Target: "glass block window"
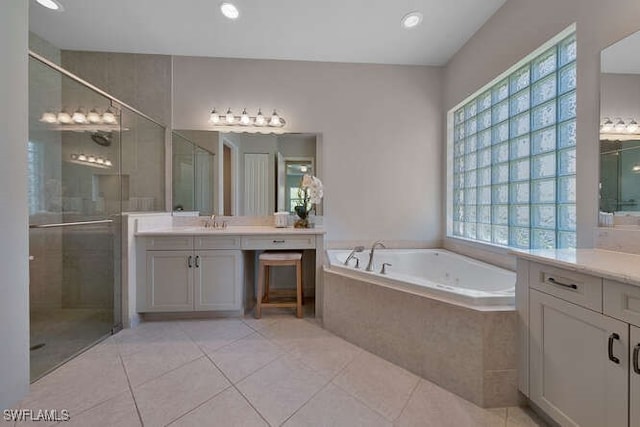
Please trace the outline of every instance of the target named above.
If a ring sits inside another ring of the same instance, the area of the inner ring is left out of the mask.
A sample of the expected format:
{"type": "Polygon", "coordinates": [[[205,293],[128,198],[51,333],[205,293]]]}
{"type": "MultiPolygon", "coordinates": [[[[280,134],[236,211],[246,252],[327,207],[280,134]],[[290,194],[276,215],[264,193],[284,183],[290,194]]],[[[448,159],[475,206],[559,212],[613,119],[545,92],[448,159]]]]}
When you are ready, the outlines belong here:
{"type": "Polygon", "coordinates": [[[450,196],[452,235],[503,246],[528,249],[547,248],[571,248],[576,246],[576,39],[575,32],[548,49],[519,65],[516,70],[490,87],[474,95],[462,106],[452,111],[453,140],[451,145],[453,180],[450,196]]]}

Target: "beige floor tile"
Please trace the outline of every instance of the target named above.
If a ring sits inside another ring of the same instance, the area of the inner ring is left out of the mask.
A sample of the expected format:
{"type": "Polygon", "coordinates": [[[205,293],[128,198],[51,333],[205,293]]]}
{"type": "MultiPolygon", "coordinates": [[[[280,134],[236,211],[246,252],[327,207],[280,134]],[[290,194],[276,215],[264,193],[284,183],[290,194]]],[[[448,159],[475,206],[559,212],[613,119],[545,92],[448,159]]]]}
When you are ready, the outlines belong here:
{"type": "Polygon", "coordinates": [[[547,423],[543,420],[529,408],[523,407],[508,407],[507,410],[507,427],[530,427],[547,426],[547,423]]]}
{"type": "Polygon", "coordinates": [[[279,425],[289,417],[326,384],[329,380],[298,361],[287,356],[283,356],[254,373],[236,385],[240,391],[271,425],[279,425]]]}
{"type": "Polygon", "coordinates": [[[323,375],[332,378],[337,374],[363,350],[355,346],[340,338],[333,336],[320,336],[315,337],[290,340],[287,345],[288,351],[291,356],[298,359],[318,372],[323,375]]]}
{"type": "Polygon", "coordinates": [[[205,402],[229,386],[228,382],[216,367],[205,356],[144,384],[134,389],[134,396],[146,427],[165,425],[205,402]]]}
{"type": "Polygon", "coordinates": [[[179,322],[182,329],[186,332],[189,337],[206,351],[211,352],[216,350],[237,340],[254,333],[254,330],[249,327],[240,319],[213,319],[211,320],[201,320],[185,321],[179,322]]]}
{"type": "Polygon", "coordinates": [[[401,415],[395,422],[395,426],[446,427],[501,427],[505,425],[505,410],[496,411],[483,409],[457,396],[426,380],[420,380],[419,384],[401,415]]]}
{"type": "Polygon", "coordinates": [[[259,330],[259,333],[284,349],[288,351],[295,350],[297,342],[301,339],[306,339],[326,337],[332,337],[333,335],[319,326],[315,322],[305,319],[288,318],[281,319],[266,326],[259,330]]]}
{"type": "MultiPolygon", "coordinates": [[[[29,394],[20,402],[20,407],[30,409],[67,409],[71,414],[81,412],[121,394],[129,389],[124,369],[114,346],[105,345],[95,347],[69,362],[31,385],[29,394]]],[[[47,424],[39,421],[37,425],[43,426],[47,424]]]]}
{"type": "Polygon", "coordinates": [[[160,376],[165,373],[203,356],[202,352],[197,345],[190,341],[188,342],[157,344],[130,354],[123,355],[122,358],[130,382],[133,387],[160,376]]]}
{"type": "Polygon", "coordinates": [[[207,402],[180,418],[170,425],[172,427],[194,427],[209,426],[217,424],[227,427],[260,427],[268,425],[237,391],[235,388],[231,387],[226,390],[207,402]]]}
{"type": "Polygon", "coordinates": [[[363,401],[366,405],[383,415],[387,420],[392,421],[399,415],[419,380],[417,376],[370,353],[362,351],[333,381],[336,385],[363,401]]]}
{"type": "Polygon", "coordinates": [[[391,423],[384,419],[381,415],[370,409],[356,398],[350,395],[336,386],[330,383],[299,410],[283,425],[287,427],[293,427],[298,426],[302,427],[313,426],[355,427],[360,426],[364,427],[391,426],[391,423]]]}
{"type": "Polygon", "coordinates": [[[263,367],[283,354],[283,350],[270,342],[259,334],[254,333],[208,354],[221,371],[234,383],[236,383],[257,370],[263,367]]]}
{"type": "Polygon", "coordinates": [[[77,415],[70,413],[70,421],[61,423],[66,427],[135,427],[142,426],[130,391],[128,391],[99,405],[77,415]]]}
{"type": "Polygon", "coordinates": [[[142,350],[149,350],[155,347],[171,343],[177,343],[190,342],[191,340],[180,327],[177,322],[145,322],[134,328],[121,331],[114,336],[118,344],[120,354],[124,356],[133,354],[142,350]]]}

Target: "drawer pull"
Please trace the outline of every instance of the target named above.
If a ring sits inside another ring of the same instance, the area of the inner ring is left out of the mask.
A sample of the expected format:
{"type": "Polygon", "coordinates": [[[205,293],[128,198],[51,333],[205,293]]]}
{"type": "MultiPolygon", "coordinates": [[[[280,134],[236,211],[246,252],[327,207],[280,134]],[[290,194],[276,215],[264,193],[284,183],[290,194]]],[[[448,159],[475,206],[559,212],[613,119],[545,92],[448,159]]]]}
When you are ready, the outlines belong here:
{"type": "Polygon", "coordinates": [[[633,354],[633,369],[636,374],[640,375],[640,343],[634,347],[633,354]]]}
{"type": "Polygon", "coordinates": [[[273,240],[273,241],[274,244],[278,244],[285,243],[285,240],[273,240]]]}
{"type": "Polygon", "coordinates": [[[188,256],[188,268],[192,268],[192,258],[193,258],[192,256],[188,256]]]}
{"type": "Polygon", "coordinates": [[[617,333],[613,333],[609,336],[608,343],[608,354],[609,360],[615,363],[615,364],[619,364],[620,363],[620,359],[613,355],[613,348],[614,340],[619,340],[620,338],[618,334],[617,333]]]}
{"type": "Polygon", "coordinates": [[[198,268],[200,267],[200,258],[201,257],[197,256],[195,258],[195,267],[198,268]]]}
{"type": "Polygon", "coordinates": [[[550,276],[547,280],[549,283],[563,287],[564,287],[576,290],[577,289],[577,285],[572,283],[571,284],[567,284],[562,282],[557,281],[555,278],[551,277],[550,276]]]}

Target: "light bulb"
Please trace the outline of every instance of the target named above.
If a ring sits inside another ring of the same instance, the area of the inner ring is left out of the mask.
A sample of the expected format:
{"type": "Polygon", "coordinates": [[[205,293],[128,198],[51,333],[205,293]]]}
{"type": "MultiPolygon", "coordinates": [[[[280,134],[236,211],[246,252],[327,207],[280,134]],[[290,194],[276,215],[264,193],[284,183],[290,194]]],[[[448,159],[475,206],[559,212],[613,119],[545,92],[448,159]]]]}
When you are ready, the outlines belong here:
{"type": "Polygon", "coordinates": [[[226,2],[225,2],[220,5],[220,8],[223,15],[229,19],[234,20],[238,18],[240,13],[236,6],[230,3],[226,2]]]}
{"type": "Polygon", "coordinates": [[[633,119],[630,119],[629,124],[628,122],[627,127],[626,129],[628,133],[632,134],[637,132],[639,128],[639,126],[637,122],[633,119]]]}
{"type": "Polygon", "coordinates": [[[77,124],[82,124],[86,123],[87,119],[81,108],[80,108],[74,112],[72,116],[72,121],[77,124]]]}
{"type": "Polygon", "coordinates": [[[83,154],[79,154],[77,159],[80,161],[87,161],[87,156],[83,154]]]}
{"type": "Polygon", "coordinates": [[[96,159],[96,163],[99,164],[103,165],[105,163],[103,158],[99,157],[96,159]]]}
{"type": "Polygon", "coordinates": [[[258,126],[263,126],[266,124],[266,120],[262,113],[261,112],[260,108],[259,110],[255,120],[255,125],[258,126]]]}
{"type": "Polygon", "coordinates": [[[240,124],[245,125],[245,126],[250,124],[250,118],[246,111],[246,107],[242,112],[240,120],[240,124]]]}
{"type": "Polygon", "coordinates": [[[73,160],[78,160],[78,155],[76,154],[71,154],[70,157],[73,160]]]}
{"type": "Polygon", "coordinates": [[[95,156],[90,155],[89,157],[88,155],[87,161],[90,163],[96,163],[96,159],[95,156]]]}
{"type": "Polygon", "coordinates": [[[219,124],[220,120],[220,117],[214,108],[211,112],[209,120],[210,123],[215,124],[219,124]]]}
{"type": "Polygon", "coordinates": [[[612,131],[613,129],[613,123],[610,118],[605,118],[602,125],[601,126],[601,131],[605,133],[608,133],[612,131]]]}
{"type": "Polygon", "coordinates": [[[103,114],[102,117],[102,121],[107,124],[115,124],[116,122],[116,118],[114,114],[111,109],[112,108],[108,108],[103,114]]]}
{"type": "Polygon", "coordinates": [[[57,118],[58,122],[65,124],[67,124],[71,123],[72,119],[70,114],[64,110],[62,110],[62,111],[58,113],[57,118]]]}
{"type": "Polygon", "coordinates": [[[225,120],[227,124],[232,124],[235,122],[235,118],[232,112],[229,108],[226,114],[225,120]]]}
{"type": "Polygon", "coordinates": [[[95,109],[92,109],[87,115],[87,119],[90,123],[95,124],[100,123],[101,119],[99,114],[98,113],[95,109]]]}
{"type": "Polygon", "coordinates": [[[632,167],[632,171],[636,173],[639,173],[640,171],[640,164],[636,164],[632,167]]]}
{"type": "Polygon", "coordinates": [[[401,23],[404,28],[407,29],[413,28],[417,26],[422,22],[423,16],[421,12],[415,11],[407,14],[402,18],[401,23]]]}
{"type": "Polygon", "coordinates": [[[623,133],[625,130],[626,126],[623,120],[622,119],[618,119],[615,124],[614,128],[617,133],[623,133]]]}
{"type": "Polygon", "coordinates": [[[269,123],[270,126],[278,127],[281,126],[281,120],[276,111],[277,110],[274,110],[269,123]]]}
{"type": "Polygon", "coordinates": [[[300,171],[304,173],[306,173],[308,170],[307,166],[304,166],[304,165],[300,167],[300,171]]]}
{"type": "Polygon", "coordinates": [[[53,124],[58,122],[56,115],[57,114],[55,114],[51,112],[44,112],[40,120],[42,122],[53,124]]]}
{"type": "Polygon", "coordinates": [[[112,162],[110,160],[106,159],[104,162],[104,165],[107,166],[112,166],[112,162]]]}

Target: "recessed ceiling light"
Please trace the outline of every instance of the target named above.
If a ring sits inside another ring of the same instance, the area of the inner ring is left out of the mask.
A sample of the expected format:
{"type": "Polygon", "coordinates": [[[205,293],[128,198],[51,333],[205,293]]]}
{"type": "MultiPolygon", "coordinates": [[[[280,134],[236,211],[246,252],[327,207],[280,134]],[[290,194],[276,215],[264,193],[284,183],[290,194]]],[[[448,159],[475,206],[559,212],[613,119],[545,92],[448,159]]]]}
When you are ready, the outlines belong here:
{"type": "Polygon", "coordinates": [[[220,6],[220,9],[223,15],[229,19],[234,20],[238,18],[240,14],[238,9],[234,4],[226,2],[222,2],[220,6]]]}
{"type": "Polygon", "coordinates": [[[403,27],[404,28],[408,29],[413,28],[419,25],[422,21],[423,17],[422,13],[418,11],[414,11],[407,14],[402,18],[401,23],[403,27]]]}
{"type": "Polygon", "coordinates": [[[64,9],[60,3],[56,0],[36,0],[38,4],[42,6],[51,10],[58,11],[63,11],[64,9]]]}

